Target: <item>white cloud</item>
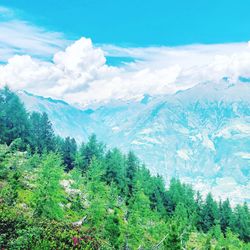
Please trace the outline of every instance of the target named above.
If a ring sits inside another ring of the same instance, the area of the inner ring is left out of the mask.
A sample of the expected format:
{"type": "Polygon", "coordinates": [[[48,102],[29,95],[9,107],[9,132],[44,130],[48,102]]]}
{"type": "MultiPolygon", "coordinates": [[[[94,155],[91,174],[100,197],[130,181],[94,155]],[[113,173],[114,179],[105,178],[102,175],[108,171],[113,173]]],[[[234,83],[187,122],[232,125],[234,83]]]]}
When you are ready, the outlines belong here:
{"type": "Polygon", "coordinates": [[[62,91],[66,94],[72,92],[74,93],[82,90],[83,89],[85,90],[90,82],[97,79],[99,75],[103,73],[107,73],[113,69],[105,65],[106,59],[103,51],[99,48],[95,48],[92,43],[90,39],[82,38],[72,45],[67,47],[65,51],[61,51],[55,54],[53,59],[54,65],[61,73],[61,77],[58,81],[58,85],[60,86],[62,91]]]}
{"type": "Polygon", "coordinates": [[[7,84],[14,89],[24,89],[34,93],[63,99],[69,102],[84,105],[95,102],[104,102],[113,99],[122,99],[141,98],[145,93],[153,95],[171,93],[191,87],[201,82],[208,81],[215,82],[226,76],[236,82],[239,76],[250,77],[250,48],[248,43],[209,45],[195,45],[171,47],[124,48],[111,45],[104,45],[94,46],[90,39],[82,38],[69,45],[63,34],[48,31],[24,21],[13,18],[13,11],[0,6],[0,15],[12,16],[12,18],[0,20],[0,61],[6,61],[6,63],[0,66],[0,85],[7,84]],[[119,57],[132,57],[132,62],[124,64],[120,67],[108,66],[106,62],[106,56],[119,57]]]}
{"type": "Polygon", "coordinates": [[[241,76],[250,77],[250,50],[247,43],[219,45],[198,45],[170,48],[166,47],[152,48],[121,48],[109,46],[95,47],[92,43],[90,39],[82,38],[69,46],[63,51],[56,52],[51,62],[35,59],[28,55],[18,56],[17,55],[9,59],[6,65],[0,66],[0,81],[2,85],[7,84],[16,89],[25,89],[43,95],[61,98],[72,103],[79,103],[83,105],[93,102],[108,101],[111,99],[127,99],[140,97],[146,93],[153,95],[177,92],[177,90],[184,89],[204,81],[219,81],[222,77],[227,76],[234,80],[241,76]],[[107,65],[105,55],[122,56],[130,56],[136,59],[134,62],[118,67],[112,67],[107,65]]]}
{"type": "Polygon", "coordinates": [[[103,75],[108,76],[111,72],[113,75],[116,70],[115,68],[105,65],[105,58],[102,50],[98,48],[93,47],[91,39],[82,38],[65,49],[67,50],[58,52],[54,56],[52,62],[35,59],[28,55],[16,55],[8,60],[7,64],[0,66],[0,84],[3,85],[7,84],[14,89],[25,89],[36,93],[58,97],[62,98],[68,95],[73,95],[77,92],[86,90],[92,81],[96,81],[100,77],[101,80],[103,75]]]}
{"type": "Polygon", "coordinates": [[[45,58],[47,59],[56,52],[64,48],[69,42],[62,33],[56,32],[50,32],[43,28],[34,25],[17,17],[17,10],[10,9],[0,5],[0,62],[6,62],[10,57],[10,56],[27,54],[36,57],[45,58]]]}
{"type": "MultiPolygon", "coordinates": [[[[41,28],[32,25],[26,22],[18,20],[14,20],[10,21],[0,22],[0,48],[3,52],[6,48],[9,51],[12,51],[12,54],[28,54],[37,57],[48,57],[57,51],[65,47],[68,42],[64,38],[62,34],[54,32],[48,32],[41,28]]],[[[9,53],[7,55],[4,53],[0,55],[0,60],[5,61],[9,53]]]]}

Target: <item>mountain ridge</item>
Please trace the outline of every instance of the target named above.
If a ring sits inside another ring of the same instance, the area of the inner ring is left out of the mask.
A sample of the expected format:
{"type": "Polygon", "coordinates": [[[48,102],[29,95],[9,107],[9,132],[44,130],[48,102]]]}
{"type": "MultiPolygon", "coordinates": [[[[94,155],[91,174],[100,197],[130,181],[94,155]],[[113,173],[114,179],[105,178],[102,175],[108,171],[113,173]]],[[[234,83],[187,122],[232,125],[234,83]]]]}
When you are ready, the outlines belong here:
{"type": "Polygon", "coordinates": [[[178,177],[182,180],[191,184],[205,192],[211,191],[219,198],[225,199],[228,194],[235,203],[241,201],[250,201],[249,191],[250,183],[249,179],[250,153],[250,83],[231,83],[226,80],[222,80],[217,83],[206,82],[172,95],[153,97],[145,95],[141,100],[133,101],[112,101],[111,103],[103,104],[95,108],[88,107],[82,110],[68,104],[64,106],[60,103],[55,103],[48,99],[38,99],[34,96],[28,96],[24,94],[19,95],[29,111],[47,112],[55,128],[55,132],[62,136],[71,136],[76,138],[78,142],[82,140],[86,141],[89,134],[94,133],[105,143],[120,148],[124,151],[133,150],[146,164],[153,174],[160,173],[168,184],[170,177],[178,177]]]}

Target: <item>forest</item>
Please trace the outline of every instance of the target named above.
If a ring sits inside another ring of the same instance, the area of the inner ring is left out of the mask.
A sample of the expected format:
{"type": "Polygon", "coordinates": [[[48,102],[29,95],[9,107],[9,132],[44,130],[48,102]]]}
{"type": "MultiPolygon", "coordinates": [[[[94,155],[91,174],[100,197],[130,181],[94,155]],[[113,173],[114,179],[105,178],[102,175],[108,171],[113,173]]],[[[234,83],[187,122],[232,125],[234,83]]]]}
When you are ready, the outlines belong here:
{"type": "Polygon", "coordinates": [[[247,203],[231,206],[229,199],[217,202],[210,193],[205,197],[189,185],[182,183],[177,179],[172,179],[167,189],[162,176],[152,176],[148,169],[133,152],[125,153],[116,148],[110,148],[97,140],[96,135],[92,135],[79,146],[73,138],[61,138],[54,133],[52,125],[46,113],[28,112],[16,94],[7,87],[0,90],[0,249],[122,249],[126,250],[139,249],[167,249],[174,250],[185,249],[224,250],[250,249],[250,212],[247,203]]]}

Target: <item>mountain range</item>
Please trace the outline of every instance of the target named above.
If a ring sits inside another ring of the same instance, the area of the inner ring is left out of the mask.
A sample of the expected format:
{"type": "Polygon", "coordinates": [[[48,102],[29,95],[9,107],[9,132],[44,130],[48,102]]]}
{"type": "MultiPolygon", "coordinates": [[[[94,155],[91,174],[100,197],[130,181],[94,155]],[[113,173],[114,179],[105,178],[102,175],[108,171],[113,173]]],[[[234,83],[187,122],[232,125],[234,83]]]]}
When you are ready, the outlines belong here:
{"type": "Polygon", "coordinates": [[[211,192],[217,199],[229,197],[233,204],[245,201],[250,204],[250,85],[248,81],[231,82],[226,77],[218,82],[203,82],[191,88],[171,95],[151,96],[146,94],[139,100],[114,100],[110,102],[82,108],[77,107],[60,100],[34,95],[25,91],[18,91],[19,96],[29,111],[46,112],[52,122],[55,132],[63,137],[70,136],[75,138],[78,143],[85,141],[93,133],[97,134],[98,139],[114,147],[118,147],[124,151],[133,150],[146,165],[153,174],[161,174],[168,185],[170,177],[176,177],[198,189],[204,194],[211,192]]]}

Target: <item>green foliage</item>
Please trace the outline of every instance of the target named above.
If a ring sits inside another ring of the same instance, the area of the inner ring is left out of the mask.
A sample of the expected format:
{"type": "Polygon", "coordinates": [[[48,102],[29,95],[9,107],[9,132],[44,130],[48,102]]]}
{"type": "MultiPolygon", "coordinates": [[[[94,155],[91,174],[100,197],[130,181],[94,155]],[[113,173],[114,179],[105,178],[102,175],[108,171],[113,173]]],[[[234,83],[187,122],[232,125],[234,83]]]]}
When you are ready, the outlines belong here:
{"type": "Polygon", "coordinates": [[[41,154],[44,151],[51,151],[55,150],[55,138],[51,122],[50,122],[46,113],[42,113],[42,114],[35,112],[34,112],[30,115],[29,119],[30,127],[30,144],[33,151],[33,152],[37,152],[41,154]]]}
{"type": "Polygon", "coordinates": [[[6,179],[8,174],[8,170],[7,165],[8,159],[9,149],[7,145],[1,145],[0,143],[0,179],[6,179]]]}
{"type": "Polygon", "coordinates": [[[18,138],[25,142],[27,142],[29,134],[29,130],[28,115],[23,105],[18,98],[14,93],[10,91],[8,87],[3,88],[5,89],[0,90],[0,143],[6,143],[8,146],[13,141],[18,138]]]}
{"type": "Polygon", "coordinates": [[[125,179],[125,159],[124,157],[118,149],[114,149],[109,151],[108,151],[107,155],[106,153],[105,162],[106,168],[105,179],[108,184],[110,184],[113,182],[118,186],[121,191],[121,192],[125,193],[126,186],[125,179]]]}
{"type": "Polygon", "coordinates": [[[232,226],[232,220],[233,212],[228,199],[220,203],[219,207],[220,217],[220,222],[222,233],[223,231],[224,235],[228,227],[230,227],[231,224],[232,226]]]}
{"type": "Polygon", "coordinates": [[[234,213],[232,217],[231,229],[237,234],[239,235],[240,239],[241,239],[247,242],[250,242],[250,214],[249,209],[246,203],[243,206],[237,205],[235,209],[234,213]]]}
{"type": "Polygon", "coordinates": [[[69,137],[64,139],[55,136],[50,122],[47,115],[36,113],[28,114],[16,95],[7,88],[0,91],[0,165],[0,249],[7,249],[147,249],[201,249],[248,250],[250,238],[250,213],[247,205],[237,205],[233,210],[228,200],[217,203],[209,193],[204,201],[199,192],[195,193],[191,186],[182,183],[175,179],[171,180],[168,190],[161,176],[152,176],[147,168],[141,163],[132,151],[125,155],[117,149],[105,150],[105,146],[97,140],[95,135],[90,136],[89,140],[78,148],[74,139],[69,137]]]}
{"type": "Polygon", "coordinates": [[[211,193],[209,193],[206,198],[205,204],[204,205],[202,209],[202,228],[204,232],[208,232],[210,228],[211,228],[216,225],[219,220],[219,215],[218,204],[214,201],[212,196],[211,193]]]}
{"type": "Polygon", "coordinates": [[[181,249],[185,247],[190,235],[192,229],[193,230],[194,229],[188,218],[188,211],[184,204],[182,203],[178,203],[176,207],[172,218],[170,219],[168,227],[168,233],[165,241],[164,242],[165,247],[168,249],[181,249]]]}
{"type": "Polygon", "coordinates": [[[103,158],[104,150],[105,146],[101,143],[98,142],[96,138],[96,135],[92,134],[94,135],[91,135],[87,144],[85,146],[83,143],[80,149],[80,158],[81,160],[77,163],[79,164],[79,168],[84,172],[86,171],[91,163],[91,162],[94,157],[99,160],[103,158]]]}
{"type": "Polygon", "coordinates": [[[26,229],[28,225],[24,216],[14,209],[7,206],[1,205],[0,208],[0,246],[3,248],[7,247],[13,249],[21,249],[14,243],[19,240],[19,231],[22,230],[26,229]]]}
{"type": "Polygon", "coordinates": [[[50,219],[61,219],[63,216],[63,210],[61,206],[63,201],[62,191],[63,192],[60,182],[63,172],[60,158],[57,154],[49,153],[51,154],[44,155],[38,172],[37,185],[34,191],[34,215],[50,219]]]}
{"type": "Polygon", "coordinates": [[[23,149],[24,147],[25,149],[24,143],[21,138],[17,138],[11,142],[10,146],[10,150],[14,152],[19,150],[19,151],[23,149]]]}
{"type": "Polygon", "coordinates": [[[135,179],[134,181],[138,168],[139,168],[139,161],[138,159],[132,151],[131,150],[128,154],[126,161],[126,179],[128,195],[129,197],[132,196],[133,192],[133,188],[135,183],[135,179]]]}
{"type": "Polygon", "coordinates": [[[66,169],[64,170],[69,171],[74,168],[75,164],[75,160],[77,151],[77,146],[76,142],[74,138],[67,137],[64,141],[63,141],[61,150],[64,164],[65,164],[66,168],[66,169]]]}
{"type": "Polygon", "coordinates": [[[103,181],[102,183],[101,178],[103,174],[103,169],[102,165],[99,161],[94,159],[91,164],[91,166],[88,172],[87,173],[87,178],[86,187],[88,194],[88,200],[91,201],[89,205],[88,212],[88,217],[90,217],[92,226],[98,228],[98,230],[102,231],[103,229],[103,218],[105,217],[107,209],[108,185],[107,187],[103,181]]]}
{"type": "Polygon", "coordinates": [[[45,249],[99,249],[100,244],[92,231],[83,228],[79,229],[74,228],[71,224],[67,223],[50,220],[34,220],[26,217],[15,209],[11,209],[8,207],[0,207],[0,246],[4,249],[38,249],[36,250],[45,249]]]}
{"type": "Polygon", "coordinates": [[[1,191],[1,195],[5,200],[5,201],[8,205],[12,205],[15,204],[18,197],[18,190],[20,183],[19,184],[20,173],[18,170],[14,169],[12,169],[9,174],[8,179],[8,185],[5,186],[1,191]]]}

